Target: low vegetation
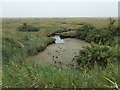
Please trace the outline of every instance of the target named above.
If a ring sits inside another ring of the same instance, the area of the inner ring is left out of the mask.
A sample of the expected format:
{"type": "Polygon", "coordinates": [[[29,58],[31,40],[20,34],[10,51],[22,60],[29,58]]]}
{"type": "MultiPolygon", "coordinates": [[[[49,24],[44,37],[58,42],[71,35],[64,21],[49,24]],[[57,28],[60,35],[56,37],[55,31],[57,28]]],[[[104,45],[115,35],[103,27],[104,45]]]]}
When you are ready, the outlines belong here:
{"type": "Polygon", "coordinates": [[[60,34],[60,37],[63,38],[76,38],[76,32],[74,31],[67,31],[69,32],[64,32],[60,34]]]}
{"type": "Polygon", "coordinates": [[[94,70],[89,70],[91,71],[86,72],[86,70],[85,70],[82,72],[78,70],[68,70],[56,68],[50,65],[46,66],[33,62],[31,62],[26,60],[21,63],[16,63],[12,62],[10,66],[6,65],[3,66],[3,88],[22,88],[26,87],[33,88],[33,87],[38,88],[117,88],[118,90],[118,79],[119,81],[118,72],[118,68],[115,67],[119,67],[118,66],[117,62],[116,64],[109,64],[107,68],[108,69],[102,70],[98,70],[100,69],[96,67],[94,70]]]}
{"type": "Polygon", "coordinates": [[[119,28],[115,27],[110,30],[109,27],[102,28],[98,28],[92,25],[86,24],[80,28],[77,29],[76,34],[77,38],[84,40],[88,42],[93,42],[97,43],[101,42],[101,44],[106,44],[110,46],[116,45],[118,42],[118,29],[119,28]]]}
{"type": "Polygon", "coordinates": [[[115,25],[115,20],[112,20],[110,17],[109,21],[110,19],[108,26],[106,27],[99,28],[89,24],[86,24],[81,27],[77,29],[76,34],[77,38],[82,39],[90,43],[91,43],[91,45],[83,48],[83,50],[81,50],[77,59],[77,62],[81,69],[86,68],[91,70],[91,69],[95,68],[95,64],[96,65],[100,66],[100,68],[105,69],[108,65],[108,64],[112,62],[113,63],[119,60],[119,56],[120,57],[118,53],[119,48],[118,45],[119,31],[118,33],[119,29],[118,26],[115,25]]]}
{"type": "Polygon", "coordinates": [[[104,69],[109,65],[107,64],[117,62],[118,58],[118,46],[112,47],[106,45],[102,45],[98,44],[99,45],[93,44],[89,45],[91,46],[87,46],[82,49],[84,50],[81,50],[79,54],[80,54],[77,60],[77,61],[80,66],[80,68],[85,68],[87,67],[89,69],[94,69],[96,64],[102,68],[103,69],[104,69]]]}
{"type": "Polygon", "coordinates": [[[24,31],[30,32],[39,31],[39,28],[38,28],[34,26],[26,24],[28,23],[23,23],[23,25],[19,26],[18,29],[20,31],[26,32],[24,31]]]}

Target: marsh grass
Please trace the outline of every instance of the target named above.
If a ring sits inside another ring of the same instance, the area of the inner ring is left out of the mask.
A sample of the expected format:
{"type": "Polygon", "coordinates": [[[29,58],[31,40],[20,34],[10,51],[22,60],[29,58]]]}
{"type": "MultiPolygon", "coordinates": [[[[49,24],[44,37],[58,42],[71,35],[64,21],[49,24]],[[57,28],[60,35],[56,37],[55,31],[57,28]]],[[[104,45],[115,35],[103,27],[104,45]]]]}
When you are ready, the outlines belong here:
{"type": "Polygon", "coordinates": [[[45,49],[47,45],[52,44],[50,43],[54,43],[54,39],[44,36],[39,36],[39,37],[32,34],[23,33],[21,34],[15,33],[17,34],[12,35],[14,36],[6,35],[6,36],[2,38],[2,53],[3,57],[2,61],[4,62],[8,62],[7,63],[14,58],[21,56],[27,56],[34,55],[45,49]]]}
{"type": "Polygon", "coordinates": [[[18,27],[18,31],[27,32],[35,32],[39,31],[39,28],[31,25],[26,24],[28,23],[23,23],[22,25],[18,27]]]}
{"type": "Polygon", "coordinates": [[[27,87],[46,88],[86,88],[84,87],[91,88],[117,88],[114,84],[109,81],[110,80],[118,85],[118,72],[117,63],[111,64],[104,70],[98,70],[100,69],[96,67],[94,70],[86,71],[87,70],[81,71],[73,69],[72,70],[60,69],[54,67],[50,65],[47,66],[43,65],[33,62],[26,60],[25,60],[20,64],[21,63],[16,63],[12,62],[10,66],[8,65],[3,65],[3,88],[8,88],[6,87],[13,88],[23,88],[27,87]]]}
{"type": "Polygon", "coordinates": [[[67,31],[69,32],[64,32],[60,34],[60,37],[63,38],[76,38],[76,32],[74,31],[67,31]]]}

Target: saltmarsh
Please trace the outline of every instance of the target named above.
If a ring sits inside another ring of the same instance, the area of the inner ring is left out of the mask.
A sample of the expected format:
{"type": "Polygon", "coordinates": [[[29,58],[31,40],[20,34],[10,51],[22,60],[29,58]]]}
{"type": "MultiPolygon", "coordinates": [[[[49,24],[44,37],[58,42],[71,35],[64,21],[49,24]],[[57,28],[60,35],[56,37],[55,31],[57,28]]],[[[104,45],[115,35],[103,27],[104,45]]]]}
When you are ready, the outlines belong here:
{"type": "MultiPolygon", "coordinates": [[[[115,52],[107,54],[104,49],[103,51],[105,55],[106,56],[102,56],[102,54],[100,54],[100,58],[107,60],[109,56],[107,55],[111,54],[111,59],[114,58],[113,62],[108,62],[106,68],[102,69],[101,69],[99,65],[95,64],[94,68],[90,69],[89,70],[86,66],[86,62],[82,62],[84,68],[78,67],[80,68],[68,70],[70,69],[62,69],[58,67],[57,68],[52,65],[42,65],[38,63],[34,62],[34,60],[31,61],[27,58],[30,56],[35,55],[44,50],[49,44],[54,43],[54,38],[53,40],[50,36],[54,33],[56,32],[60,32],[64,29],[68,31],[74,31],[71,33],[64,33],[60,34],[64,37],[64,36],[68,37],[72,35],[73,36],[77,38],[82,39],[90,43],[94,42],[96,46],[97,44],[100,46],[105,45],[111,47],[117,47],[118,43],[117,43],[119,36],[116,32],[117,32],[118,28],[111,28],[114,25],[110,25],[110,23],[109,19],[84,18],[72,18],[66,19],[68,18],[60,19],[55,18],[53,19],[33,19],[27,18],[29,19],[3,19],[2,36],[2,47],[3,75],[3,82],[2,87],[5,88],[23,88],[27,87],[52,88],[102,88],[119,88],[118,62],[117,62],[120,56],[118,55],[114,56],[114,53],[115,52]],[[18,27],[24,23],[27,23],[35,27],[39,28],[39,31],[35,32],[24,32],[17,30],[18,27]],[[97,41],[95,41],[96,36],[97,37],[98,37],[97,41]],[[115,34],[110,33],[112,32],[116,33],[115,34]],[[106,39],[105,35],[108,35],[106,39]],[[107,27],[107,30],[106,28],[102,27],[107,27]],[[92,31],[89,30],[91,29],[92,31]]],[[[81,59],[78,55],[78,60],[95,61],[95,58],[92,57],[94,53],[91,53],[90,50],[95,50],[99,53],[101,48],[95,48],[97,49],[90,48],[90,49],[86,51],[82,56],[80,52],[80,57],[83,56],[81,59]]],[[[115,23],[114,22],[115,26],[116,27],[116,21],[115,23]]],[[[99,54],[95,57],[99,56],[99,54]]]]}

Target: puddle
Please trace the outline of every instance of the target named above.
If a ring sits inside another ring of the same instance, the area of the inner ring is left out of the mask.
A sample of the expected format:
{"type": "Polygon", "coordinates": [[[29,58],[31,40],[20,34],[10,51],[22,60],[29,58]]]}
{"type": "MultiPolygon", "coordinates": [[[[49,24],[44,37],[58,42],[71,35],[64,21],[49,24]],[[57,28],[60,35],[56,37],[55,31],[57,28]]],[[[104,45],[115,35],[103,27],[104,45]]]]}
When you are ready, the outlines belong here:
{"type": "Polygon", "coordinates": [[[38,54],[34,56],[30,57],[30,59],[31,59],[37,62],[37,63],[46,64],[46,65],[50,64],[60,67],[66,68],[70,68],[74,66],[73,64],[74,64],[73,60],[76,55],[78,55],[80,50],[83,49],[82,47],[90,44],[86,42],[85,41],[73,38],[60,39],[60,38],[61,37],[57,36],[52,37],[56,39],[56,43],[50,45],[46,47],[46,49],[38,54]],[[65,44],[60,44],[63,43],[65,44]]]}

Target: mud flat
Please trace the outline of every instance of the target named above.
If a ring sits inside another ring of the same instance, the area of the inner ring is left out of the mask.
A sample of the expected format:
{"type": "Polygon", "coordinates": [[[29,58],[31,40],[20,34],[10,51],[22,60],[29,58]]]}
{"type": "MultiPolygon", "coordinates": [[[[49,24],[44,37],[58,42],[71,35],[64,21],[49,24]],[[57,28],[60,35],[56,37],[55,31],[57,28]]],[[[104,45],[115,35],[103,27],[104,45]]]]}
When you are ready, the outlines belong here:
{"type": "Polygon", "coordinates": [[[39,63],[44,64],[51,64],[58,67],[66,68],[70,68],[74,67],[74,65],[73,60],[75,56],[79,54],[79,50],[81,50],[83,46],[89,45],[88,43],[82,40],[77,39],[73,38],[67,38],[62,40],[64,40],[64,43],[58,43],[52,44],[46,47],[46,49],[38,54],[29,58],[32,60],[34,60],[39,63]]]}

